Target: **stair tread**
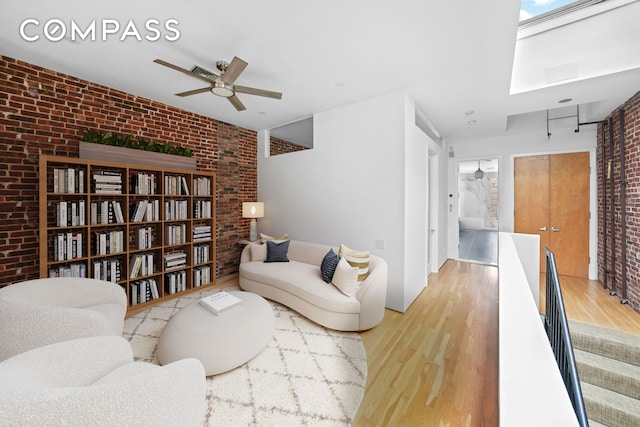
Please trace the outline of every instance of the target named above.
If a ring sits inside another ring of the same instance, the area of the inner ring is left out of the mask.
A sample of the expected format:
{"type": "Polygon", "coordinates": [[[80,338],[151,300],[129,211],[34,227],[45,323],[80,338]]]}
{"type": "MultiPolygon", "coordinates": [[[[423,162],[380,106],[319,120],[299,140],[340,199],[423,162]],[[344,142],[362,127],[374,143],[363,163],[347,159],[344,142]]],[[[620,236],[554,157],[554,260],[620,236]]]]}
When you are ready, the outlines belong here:
{"type": "Polygon", "coordinates": [[[636,399],[640,399],[640,366],[635,365],[623,362],[603,356],[578,349],[574,349],[580,380],[595,385],[610,389],[619,393],[632,397],[636,399]]]}
{"type": "Polygon", "coordinates": [[[589,419],[588,418],[589,427],[609,427],[605,425],[593,420],[589,419]]]}
{"type": "Polygon", "coordinates": [[[610,357],[629,363],[640,366],[640,335],[633,335],[617,330],[613,330],[579,322],[572,321],[569,326],[571,334],[572,341],[574,348],[584,350],[595,354],[599,354],[610,357]]]}
{"type": "MultiPolygon", "coordinates": [[[[640,423],[640,400],[600,387],[581,381],[581,386],[586,406],[588,410],[592,402],[598,405],[602,405],[612,409],[613,410],[625,413],[630,417],[636,420],[640,423]]],[[[589,417],[598,418],[593,413],[589,415],[589,409],[587,413],[588,413],[589,417]]],[[[602,422],[604,421],[596,420],[602,422]]]]}
{"type": "Polygon", "coordinates": [[[623,373],[623,374],[640,380],[640,366],[615,359],[583,350],[579,349],[574,349],[574,353],[577,361],[601,368],[616,373],[623,373]]]}

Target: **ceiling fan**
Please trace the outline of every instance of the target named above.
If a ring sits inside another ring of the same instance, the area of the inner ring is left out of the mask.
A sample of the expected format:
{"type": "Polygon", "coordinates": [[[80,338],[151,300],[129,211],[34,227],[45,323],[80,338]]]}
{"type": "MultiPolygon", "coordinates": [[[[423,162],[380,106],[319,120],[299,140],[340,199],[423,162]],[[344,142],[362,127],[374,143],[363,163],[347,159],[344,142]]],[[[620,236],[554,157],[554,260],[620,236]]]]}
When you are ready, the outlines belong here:
{"type": "Polygon", "coordinates": [[[246,67],[248,63],[239,58],[234,57],[231,63],[224,61],[217,61],[216,66],[221,74],[216,74],[196,65],[191,68],[191,70],[185,69],[160,59],[155,59],[154,62],[196,78],[210,84],[206,87],[192,90],[175,94],[177,96],[184,97],[206,92],[212,92],[213,94],[227,98],[235,108],[239,111],[247,109],[236,95],[236,93],[241,93],[254,95],[277,99],[281,99],[282,93],[238,85],[233,84],[246,67]]]}

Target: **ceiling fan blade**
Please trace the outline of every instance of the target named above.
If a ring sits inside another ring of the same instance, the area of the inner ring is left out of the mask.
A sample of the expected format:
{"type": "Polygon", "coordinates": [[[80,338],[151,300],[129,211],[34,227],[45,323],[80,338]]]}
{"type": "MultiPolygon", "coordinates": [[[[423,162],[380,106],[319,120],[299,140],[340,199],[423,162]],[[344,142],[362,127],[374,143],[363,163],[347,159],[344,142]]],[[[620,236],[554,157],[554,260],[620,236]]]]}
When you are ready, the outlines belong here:
{"type": "Polygon", "coordinates": [[[209,86],[204,88],[196,89],[174,94],[177,96],[184,97],[202,93],[211,91],[211,86],[209,86]]]}
{"type": "Polygon", "coordinates": [[[228,84],[233,84],[238,77],[246,67],[247,67],[248,63],[240,59],[241,58],[234,57],[226,70],[221,77],[222,81],[228,84]]]}
{"type": "Polygon", "coordinates": [[[235,108],[239,111],[247,110],[246,109],[246,108],[242,103],[237,96],[233,95],[233,96],[227,98],[235,108]]]}
{"type": "Polygon", "coordinates": [[[249,87],[244,86],[234,85],[235,92],[248,94],[260,96],[277,99],[282,99],[282,93],[249,87]]]}
{"type": "Polygon", "coordinates": [[[180,67],[167,62],[160,59],[155,59],[154,62],[172,69],[183,73],[192,77],[194,77],[207,82],[211,84],[212,80],[206,77],[190,71],[186,69],[180,67]]]}

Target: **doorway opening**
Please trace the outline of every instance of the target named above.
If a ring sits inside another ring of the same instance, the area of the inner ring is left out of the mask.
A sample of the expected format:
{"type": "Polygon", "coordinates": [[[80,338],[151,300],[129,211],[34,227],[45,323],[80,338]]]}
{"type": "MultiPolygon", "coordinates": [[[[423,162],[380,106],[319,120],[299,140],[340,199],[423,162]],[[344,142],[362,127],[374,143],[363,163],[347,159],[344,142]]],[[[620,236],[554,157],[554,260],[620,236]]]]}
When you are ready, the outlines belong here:
{"type": "Polygon", "coordinates": [[[498,259],[499,202],[498,198],[499,178],[499,159],[482,159],[471,161],[462,161],[458,163],[458,217],[459,233],[458,258],[465,261],[469,261],[493,265],[497,265],[498,259]]]}

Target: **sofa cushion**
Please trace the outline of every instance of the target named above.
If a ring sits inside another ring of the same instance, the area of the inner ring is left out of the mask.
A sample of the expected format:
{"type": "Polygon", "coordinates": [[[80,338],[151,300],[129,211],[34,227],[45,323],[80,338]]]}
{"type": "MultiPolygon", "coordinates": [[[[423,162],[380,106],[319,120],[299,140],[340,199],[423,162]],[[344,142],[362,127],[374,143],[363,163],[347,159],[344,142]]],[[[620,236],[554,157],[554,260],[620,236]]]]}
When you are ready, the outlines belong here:
{"type": "Polygon", "coordinates": [[[321,267],[321,272],[323,280],[327,283],[331,283],[333,276],[337,266],[340,259],[338,255],[331,248],[322,260],[321,267]]]}
{"type": "Polygon", "coordinates": [[[348,296],[352,296],[356,292],[358,283],[357,282],[359,269],[356,267],[351,267],[345,258],[340,258],[331,282],[333,284],[343,293],[348,296]]]}
{"type": "Polygon", "coordinates": [[[261,262],[266,260],[267,256],[267,245],[263,243],[258,243],[250,242],[249,245],[250,245],[251,261],[259,261],[261,262]]]}
{"type": "Polygon", "coordinates": [[[240,264],[240,275],[244,278],[276,288],[296,296],[316,306],[328,311],[343,313],[360,313],[360,303],[355,296],[347,296],[338,290],[334,285],[326,283],[322,279],[319,266],[292,260],[288,263],[272,263],[246,262],[240,264]]]}
{"type": "Polygon", "coordinates": [[[289,241],[288,240],[280,242],[270,241],[270,240],[266,242],[267,246],[267,255],[265,263],[280,262],[289,262],[289,259],[287,257],[287,253],[289,245],[289,241]]]}
{"type": "Polygon", "coordinates": [[[350,265],[359,269],[358,278],[359,283],[363,282],[366,278],[368,274],[370,254],[369,251],[357,251],[350,248],[343,244],[341,244],[339,251],[339,255],[346,258],[346,260],[350,265]]]}

